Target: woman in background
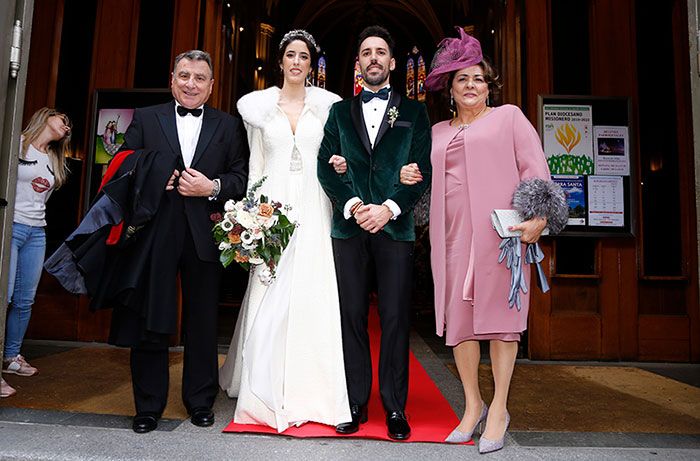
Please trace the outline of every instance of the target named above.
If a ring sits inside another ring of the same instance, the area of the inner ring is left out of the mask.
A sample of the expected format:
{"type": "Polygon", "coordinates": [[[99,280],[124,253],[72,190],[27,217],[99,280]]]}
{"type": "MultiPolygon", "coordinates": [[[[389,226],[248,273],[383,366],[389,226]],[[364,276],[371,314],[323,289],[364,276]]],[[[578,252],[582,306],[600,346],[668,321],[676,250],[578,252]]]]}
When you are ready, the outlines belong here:
{"type": "MultiPolygon", "coordinates": [[[[54,109],[43,108],[34,113],[22,134],[19,156],[12,232],[8,294],[9,303],[6,326],[2,373],[23,376],[32,376],[39,372],[19,353],[30,318],[32,306],[42,271],[46,245],[45,228],[46,224],[45,215],[46,203],[51,193],[66,181],[68,171],[65,160],[70,148],[71,123],[68,117],[54,109]]],[[[16,391],[3,380],[0,382],[2,398],[13,395],[16,391]]]]}

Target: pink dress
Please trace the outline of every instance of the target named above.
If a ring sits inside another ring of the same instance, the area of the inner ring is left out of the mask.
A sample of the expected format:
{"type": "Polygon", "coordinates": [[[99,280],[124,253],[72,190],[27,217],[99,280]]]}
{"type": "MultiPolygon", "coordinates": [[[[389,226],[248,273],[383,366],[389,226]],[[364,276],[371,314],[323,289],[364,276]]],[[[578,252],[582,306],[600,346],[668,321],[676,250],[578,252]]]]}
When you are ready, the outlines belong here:
{"type": "MultiPolygon", "coordinates": [[[[550,180],[550,175],[538,134],[517,106],[505,105],[494,109],[464,130],[451,126],[447,120],[433,125],[431,158],[432,170],[430,221],[431,260],[435,291],[436,333],[440,336],[446,335],[446,345],[455,345],[467,339],[486,339],[517,340],[526,328],[530,296],[522,295],[522,310],[508,308],[508,292],[510,285],[510,273],[504,264],[498,264],[500,239],[490,224],[490,212],[495,208],[511,208],[512,193],[522,180],[534,177],[550,180]]],[[[529,285],[530,271],[526,268],[525,277],[529,285]]]]}
{"type": "Polygon", "coordinates": [[[474,308],[473,303],[473,258],[471,252],[474,245],[470,205],[469,189],[467,185],[467,164],[464,149],[464,138],[466,129],[459,129],[446,149],[445,160],[445,224],[446,268],[445,305],[446,345],[453,346],[467,340],[492,340],[517,341],[520,337],[519,333],[507,333],[475,334],[473,323],[474,308]]]}

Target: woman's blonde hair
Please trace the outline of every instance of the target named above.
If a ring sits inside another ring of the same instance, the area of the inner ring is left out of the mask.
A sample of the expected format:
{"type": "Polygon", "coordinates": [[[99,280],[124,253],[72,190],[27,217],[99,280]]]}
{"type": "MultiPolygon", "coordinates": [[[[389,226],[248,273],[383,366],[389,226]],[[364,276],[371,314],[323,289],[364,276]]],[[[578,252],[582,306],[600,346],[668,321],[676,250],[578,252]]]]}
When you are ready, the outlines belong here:
{"type": "Polygon", "coordinates": [[[65,183],[69,172],[67,163],[64,158],[70,154],[70,142],[72,130],[72,124],[68,116],[52,108],[43,107],[33,114],[27,126],[22,132],[21,153],[21,158],[26,158],[26,154],[29,147],[40,135],[46,127],[50,116],[61,116],[66,124],[71,130],[67,134],[57,141],[52,141],[48,144],[47,149],[52,166],[55,179],[55,188],[57,189],[65,183]]]}

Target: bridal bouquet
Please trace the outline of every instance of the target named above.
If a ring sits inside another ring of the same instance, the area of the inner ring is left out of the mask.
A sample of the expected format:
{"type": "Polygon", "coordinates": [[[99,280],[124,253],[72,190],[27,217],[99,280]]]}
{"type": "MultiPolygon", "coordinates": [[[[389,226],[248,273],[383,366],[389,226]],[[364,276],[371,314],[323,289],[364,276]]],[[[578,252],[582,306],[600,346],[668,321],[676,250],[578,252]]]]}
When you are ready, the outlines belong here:
{"type": "Polygon", "coordinates": [[[264,177],[252,185],[245,198],[239,201],[228,200],[224,206],[224,215],[217,214],[211,218],[216,222],[213,229],[214,237],[220,251],[220,260],[225,268],[234,261],[238,263],[248,271],[252,265],[265,265],[264,269],[260,271],[259,278],[263,284],[269,285],[275,277],[275,270],[283,251],[287,246],[296,226],[285,214],[292,207],[272,201],[263,195],[256,196],[256,192],[260,187],[267,177],[264,177]]]}

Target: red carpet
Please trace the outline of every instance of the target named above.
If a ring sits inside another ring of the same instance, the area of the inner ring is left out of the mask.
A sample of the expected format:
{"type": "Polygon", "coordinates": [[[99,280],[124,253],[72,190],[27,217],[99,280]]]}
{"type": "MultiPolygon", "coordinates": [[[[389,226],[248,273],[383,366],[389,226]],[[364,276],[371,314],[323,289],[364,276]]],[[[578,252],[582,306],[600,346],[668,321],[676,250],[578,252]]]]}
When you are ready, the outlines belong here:
{"type": "MultiPolygon", "coordinates": [[[[412,431],[408,442],[443,442],[446,437],[460,421],[444,397],[415,357],[411,351],[409,359],[409,393],[406,411],[412,431]]],[[[334,427],[313,423],[308,423],[301,426],[289,428],[280,435],[304,438],[309,437],[354,437],[394,441],[387,436],[384,413],[378,389],[377,366],[379,359],[379,351],[380,329],[377,311],[372,308],[369,321],[373,365],[374,369],[372,394],[368,406],[369,421],[361,426],[357,433],[347,436],[337,434],[334,427]]],[[[246,433],[278,434],[276,430],[266,426],[256,425],[237,424],[232,421],[223,432],[246,433]]]]}

